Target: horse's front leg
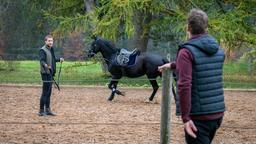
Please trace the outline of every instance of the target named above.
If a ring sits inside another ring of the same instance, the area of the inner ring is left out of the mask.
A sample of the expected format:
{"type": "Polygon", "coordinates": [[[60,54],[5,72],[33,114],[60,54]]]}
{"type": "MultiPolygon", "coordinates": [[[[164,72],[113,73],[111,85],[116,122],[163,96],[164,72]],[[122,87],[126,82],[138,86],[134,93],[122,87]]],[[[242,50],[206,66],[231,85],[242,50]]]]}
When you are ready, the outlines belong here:
{"type": "Polygon", "coordinates": [[[112,79],[109,84],[108,87],[111,91],[111,93],[108,99],[110,101],[112,101],[114,98],[116,92],[118,95],[118,92],[121,92],[116,89],[117,87],[118,82],[119,81],[115,80],[112,79]]]}
{"type": "Polygon", "coordinates": [[[113,78],[109,84],[108,83],[108,88],[113,91],[118,95],[120,95],[124,96],[125,94],[125,93],[118,90],[117,88],[118,80],[117,79],[113,80],[113,78]]]}
{"type": "Polygon", "coordinates": [[[125,93],[118,90],[117,87],[118,82],[117,80],[115,84],[114,82],[114,90],[117,95],[120,95],[125,96],[125,93]]]}

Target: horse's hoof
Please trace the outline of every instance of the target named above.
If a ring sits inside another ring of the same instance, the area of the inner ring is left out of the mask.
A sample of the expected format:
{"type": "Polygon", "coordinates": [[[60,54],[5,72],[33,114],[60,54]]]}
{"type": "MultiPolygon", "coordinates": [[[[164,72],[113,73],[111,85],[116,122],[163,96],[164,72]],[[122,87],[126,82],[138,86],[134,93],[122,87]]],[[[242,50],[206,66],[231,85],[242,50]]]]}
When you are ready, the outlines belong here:
{"type": "Polygon", "coordinates": [[[154,100],[155,101],[151,100],[151,102],[149,99],[145,101],[145,103],[152,104],[158,104],[158,102],[154,100]]]}
{"type": "Polygon", "coordinates": [[[116,92],[116,94],[120,95],[125,96],[125,92],[122,92],[118,90],[114,91],[116,92]]]}
{"type": "Polygon", "coordinates": [[[125,96],[125,92],[121,92],[120,94],[121,96],[125,96]]]}
{"type": "Polygon", "coordinates": [[[145,103],[150,104],[154,103],[152,102],[154,101],[150,101],[149,99],[145,101],[145,103]]]}
{"type": "Polygon", "coordinates": [[[114,97],[115,96],[110,96],[108,99],[108,101],[112,101],[114,97]]]}
{"type": "Polygon", "coordinates": [[[148,99],[143,102],[147,103],[150,103],[152,101],[149,101],[148,99]]]}

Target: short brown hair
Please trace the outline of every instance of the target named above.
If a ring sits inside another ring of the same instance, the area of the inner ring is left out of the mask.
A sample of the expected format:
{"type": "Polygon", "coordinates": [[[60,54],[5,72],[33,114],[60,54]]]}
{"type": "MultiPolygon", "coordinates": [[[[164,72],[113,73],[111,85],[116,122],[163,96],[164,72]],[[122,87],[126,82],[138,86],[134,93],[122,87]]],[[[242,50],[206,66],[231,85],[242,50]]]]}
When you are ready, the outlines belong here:
{"type": "Polygon", "coordinates": [[[50,35],[46,35],[44,39],[44,41],[47,41],[48,38],[53,38],[53,36],[49,34],[50,35]]]}
{"type": "Polygon", "coordinates": [[[191,31],[192,34],[200,34],[205,33],[206,30],[208,26],[208,18],[207,14],[203,11],[198,9],[192,9],[189,14],[188,17],[187,21],[188,25],[189,26],[190,26],[192,30],[191,31]]]}

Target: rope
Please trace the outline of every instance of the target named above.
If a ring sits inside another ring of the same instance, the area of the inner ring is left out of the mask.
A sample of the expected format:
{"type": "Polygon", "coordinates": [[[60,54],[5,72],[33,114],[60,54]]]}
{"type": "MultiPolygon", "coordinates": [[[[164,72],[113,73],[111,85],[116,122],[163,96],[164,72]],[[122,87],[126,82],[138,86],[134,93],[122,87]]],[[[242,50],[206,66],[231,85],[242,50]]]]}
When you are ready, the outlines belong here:
{"type": "MultiPolygon", "coordinates": [[[[129,79],[104,79],[100,80],[61,80],[61,82],[84,82],[89,81],[89,82],[93,81],[98,82],[107,80],[111,81],[110,80],[116,81],[120,81],[119,82],[123,80],[126,80],[131,81],[129,79]]],[[[135,79],[140,81],[151,80],[157,80],[157,78],[153,79],[146,79],[148,78],[142,79],[143,78],[139,79],[141,78],[137,78],[135,79]]],[[[40,82],[55,82],[53,81],[45,81],[41,80],[40,82]]],[[[21,81],[24,82],[32,82],[30,81],[21,81]]],[[[132,81],[134,81],[134,78],[129,78],[133,80],[132,81]]]]}
{"type": "MultiPolygon", "coordinates": [[[[244,127],[234,126],[220,125],[222,126],[219,128],[225,128],[232,129],[236,129],[249,130],[255,130],[256,128],[256,127],[246,127],[242,126],[244,127]]],[[[183,123],[173,122],[171,124],[182,126],[183,126],[183,123]]]]}
{"type": "Polygon", "coordinates": [[[74,123],[70,122],[0,122],[0,125],[39,125],[44,124],[51,125],[55,124],[62,125],[160,125],[160,123],[159,122],[151,123],[101,123],[85,122],[72,122],[74,123]]]}
{"type": "MultiPolygon", "coordinates": [[[[103,123],[85,122],[18,122],[12,121],[14,122],[0,122],[0,125],[40,125],[44,124],[49,125],[125,125],[129,126],[150,125],[160,125],[160,122],[156,122],[140,123],[108,123],[103,123]]],[[[256,127],[245,127],[233,126],[221,125],[220,129],[221,128],[235,129],[248,130],[256,130],[256,127]]],[[[182,123],[172,122],[171,124],[182,126],[184,125],[182,123]]]]}

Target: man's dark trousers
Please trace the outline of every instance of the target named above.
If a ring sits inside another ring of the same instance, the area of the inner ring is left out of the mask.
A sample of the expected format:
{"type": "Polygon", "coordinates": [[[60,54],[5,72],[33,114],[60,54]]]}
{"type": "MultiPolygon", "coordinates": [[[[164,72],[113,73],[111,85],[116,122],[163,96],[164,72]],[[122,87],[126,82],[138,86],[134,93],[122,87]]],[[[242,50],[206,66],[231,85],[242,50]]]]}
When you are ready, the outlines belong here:
{"type": "Polygon", "coordinates": [[[49,74],[42,74],[41,72],[41,76],[43,83],[42,94],[40,100],[40,109],[43,110],[45,106],[45,108],[50,108],[50,98],[52,91],[52,76],[49,74]]]}
{"type": "Polygon", "coordinates": [[[187,144],[211,144],[212,141],[218,128],[219,128],[222,122],[223,117],[220,118],[215,120],[210,120],[204,121],[206,120],[193,120],[194,123],[197,129],[196,136],[197,134],[197,138],[196,139],[187,134],[186,130],[185,132],[185,136],[187,144]]]}

